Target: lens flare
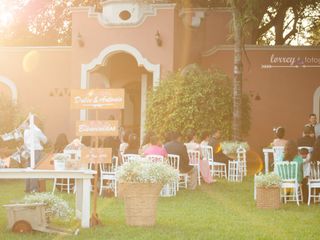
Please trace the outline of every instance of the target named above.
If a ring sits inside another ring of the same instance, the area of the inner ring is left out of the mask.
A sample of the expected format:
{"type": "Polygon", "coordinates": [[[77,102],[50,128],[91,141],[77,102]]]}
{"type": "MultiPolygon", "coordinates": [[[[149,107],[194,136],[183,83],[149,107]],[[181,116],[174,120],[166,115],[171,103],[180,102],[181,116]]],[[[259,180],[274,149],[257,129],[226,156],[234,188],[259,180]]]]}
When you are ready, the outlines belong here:
{"type": "Polygon", "coordinates": [[[35,50],[31,50],[24,56],[22,64],[23,66],[23,70],[26,72],[31,72],[37,69],[37,68],[39,64],[40,56],[39,52],[35,50]]]}

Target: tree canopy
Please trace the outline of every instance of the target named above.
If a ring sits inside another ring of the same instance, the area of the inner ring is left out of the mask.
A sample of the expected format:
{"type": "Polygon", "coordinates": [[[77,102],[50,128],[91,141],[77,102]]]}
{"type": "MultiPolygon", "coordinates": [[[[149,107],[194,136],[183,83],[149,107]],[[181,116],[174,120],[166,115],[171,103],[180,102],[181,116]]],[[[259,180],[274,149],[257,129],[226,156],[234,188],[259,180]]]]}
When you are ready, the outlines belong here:
{"type": "MultiPolygon", "coordinates": [[[[70,45],[71,41],[71,29],[72,27],[70,9],[77,6],[96,6],[99,11],[101,0],[2,0],[0,3],[0,45],[70,45]]],[[[246,28],[247,35],[246,39],[246,43],[268,45],[282,45],[286,44],[299,45],[320,45],[320,39],[319,28],[320,24],[320,0],[243,0],[251,3],[252,11],[253,15],[246,28]]],[[[144,0],[144,2],[170,2],[177,3],[178,7],[207,7],[211,8],[220,7],[227,7],[227,0],[144,0]]]]}
{"type": "MultiPolygon", "coordinates": [[[[191,129],[195,130],[199,135],[205,131],[211,132],[214,129],[220,129],[226,139],[230,139],[232,135],[232,111],[233,107],[232,94],[232,82],[227,75],[216,69],[204,71],[195,66],[185,73],[179,72],[170,74],[161,81],[159,87],[154,91],[149,92],[147,104],[147,112],[146,127],[147,131],[152,131],[163,137],[169,132],[174,131],[178,131],[185,134],[191,129]]],[[[250,127],[250,103],[247,95],[242,95],[242,112],[241,131],[245,136],[248,132],[250,127]]]]}

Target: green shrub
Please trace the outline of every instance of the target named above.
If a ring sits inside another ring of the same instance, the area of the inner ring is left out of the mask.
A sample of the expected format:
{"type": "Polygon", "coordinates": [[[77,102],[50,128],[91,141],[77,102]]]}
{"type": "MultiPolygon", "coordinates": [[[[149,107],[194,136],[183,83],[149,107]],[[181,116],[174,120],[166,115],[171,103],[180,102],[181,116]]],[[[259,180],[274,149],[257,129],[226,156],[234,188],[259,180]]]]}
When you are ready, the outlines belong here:
{"type": "MultiPolygon", "coordinates": [[[[179,131],[184,135],[188,129],[195,129],[199,135],[203,131],[211,131],[215,128],[220,129],[225,138],[230,138],[232,134],[232,84],[227,75],[215,69],[210,71],[205,71],[195,67],[183,75],[179,72],[170,74],[166,78],[162,80],[159,86],[155,91],[150,91],[148,95],[147,109],[146,128],[147,131],[153,131],[163,137],[167,131],[179,131]]],[[[243,96],[243,114],[242,133],[245,134],[249,131],[250,121],[250,116],[249,97],[243,96]]]]}

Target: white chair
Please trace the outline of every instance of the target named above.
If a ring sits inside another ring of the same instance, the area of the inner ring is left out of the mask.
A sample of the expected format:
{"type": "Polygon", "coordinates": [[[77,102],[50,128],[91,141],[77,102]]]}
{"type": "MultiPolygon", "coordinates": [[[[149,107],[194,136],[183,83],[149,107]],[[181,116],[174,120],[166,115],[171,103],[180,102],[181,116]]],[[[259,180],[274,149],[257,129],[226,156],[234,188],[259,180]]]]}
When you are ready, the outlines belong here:
{"type": "Polygon", "coordinates": [[[205,145],[200,145],[201,154],[204,160],[208,160],[211,170],[211,175],[214,176],[225,177],[227,180],[226,165],[227,164],[223,163],[214,161],[213,153],[213,149],[211,146],[205,145]]]}
{"type": "Polygon", "coordinates": [[[123,164],[124,163],[135,161],[139,161],[141,160],[141,156],[137,154],[123,154],[122,157],[123,164]]]}
{"type": "Polygon", "coordinates": [[[154,162],[164,162],[164,157],[160,155],[147,155],[146,158],[147,161],[154,162]]]}
{"type": "MultiPolygon", "coordinates": [[[[65,178],[54,178],[53,187],[52,193],[54,193],[56,189],[56,188],[60,187],[60,191],[67,191],[68,195],[71,192],[75,193],[76,189],[75,183],[75,179],[65,178]]],[[[63,154],[69,156],[69,160],[76,160],[74,161],[80,160],[81,152],[81,150],[65,150],[63,154]]]]}
{"type": "Polygon", "coordinates": [[[302,201],[302,190],[300,185],[298,182],[298,163],[296,162],[292,162],[285,161],[281,162],[276,162],[276,165],[277,173],[281,178],[282,182],[281,183],[281,189],[283,189],[282,193],[281,194],[281,198],[283,198],[285,203],[288,201],[296,201],[298,206],[299,205],[299,201],[302,201]],[[288,194],[287,188],[288,189],[293,189],[293,190],[292,194],[288,194]]]}
{"type": "MultiPolygon", "coordinates": [[[[175,196],[179,187],[179,179],[177,182],[170,184],[166,184],[163,188],[160,194],[160,196],[164,197],[168,197],[175,196]]],[[[166,160],[166,163],[175,169],[179,172],[179,165],[180,157],[179,155],[169,154],[166,160]]],[[[180,173],[179,176],[180,178],[180,173]]]]}
{"type": "Polygon", "coordinates": [[[112,162],[110,163],[101,163],[99,164],[100,172],[100,188],[99,195],[101,195],[104,188],[105,189],[111,189],[114,193],[115,197],[117,197],[117,185],[115,173],[118,166],[118,157],[114,156],[113,158],[112,156],[112,162]]]}
{"type": "Polygon", "coordinates": [[[274,164],[273,162],[274,168],[274,172],[277,173],[276,164],[277,163],[282,161],[284,157],[284,147],[282,146],[276,146],[272,148],[273,154],[274,164]]]}
{"type": "Polygon", "coordinates": [[[309,191],[308,198],[308,205],[310,205],[311,199],[312,197],[315,204],[315,202],[320,202],[320,196],[319,192],[317,195],[316,191],[318,191],[315,189],[320,189],[320,162],[318,161],[317,163],[311,164],[311,167],[310,176],[308,180],[308,193],[309,191]]]}
{"type": "Polygon", "coordinates": [[[242,176],[247,176],[247,168],[246,153],[246,149],[240,146],[237,150],[237,159],[239,162],[239,166],[240,164],[239,168],[242,179],[244,177],[242,176]]]}
{"type": "Polygon", "coordinates": [[[197,170],[198,177],[197,175],[198,181],[198,185],[201,185],[201,181],[200,166],[200,157],[201,159],[200,151],[192,150],[188,150],[189,161],[189,165],[190,165],[196,168],[197,170]]]}
{"type": "Polygon", "coordinates": [[[241,169],[240,162],[241,161],[233,160],[229,160],[228,163],[228,181],[235,182],[241,182],[242,180],[242,174],[240,170],[241,169]]]}

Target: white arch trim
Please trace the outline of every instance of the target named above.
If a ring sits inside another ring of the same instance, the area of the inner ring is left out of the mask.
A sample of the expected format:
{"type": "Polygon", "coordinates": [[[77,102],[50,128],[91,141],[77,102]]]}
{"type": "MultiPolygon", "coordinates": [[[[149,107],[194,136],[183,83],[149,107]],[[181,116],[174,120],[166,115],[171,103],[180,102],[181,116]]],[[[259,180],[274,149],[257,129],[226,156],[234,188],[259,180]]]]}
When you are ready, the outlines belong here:
{"type": "MultiPolygon", "coordinates": [[[[152,72],[153,76],[153,88],[159,87],[160,79],[160,64],[152,64],[148,59],[144,58],[140,52],[134,47],[130,45],[126,44],[115,44],[107,47],[101,51],[98,57],[94,58],[90,63],[86,64],[82,64],[81,69],[81,89],[85,89],[89,87],[89,72],[93,70],[98,66],[102,65],[108,57],[114,54],[123,52],[127,53],[131,55],[136,59],[138,66],[143,66],[147,71],[152,72]]],[[[87,110],[80,110],[80,119],[83,120],[87,119],[87,110]]]]}
{"type": "Polygon", "coordinates": [[[314,93],[313,98],[313,113],[315,113],[316,114],[318,118],[320,118],[319,113],[320,115],[319,111],[320,103],[319,104],[320,100],[320,87],[318,87],[314,93]]]}
{"type": "Polygon", "coordinates": [[[6,85],[10,89],[12,97],[12,101],[15,103],[17,103],[17,89],[15,83],[9,79],[3,76],[0,76],[0,83],[2,83],[6,85]]]}
{"type": "Polygon", "coordinates": [[[103,64],[106,58],[112,55],[117,53],[124,52],[129,54],[133,56],[136,60],[138,64],[138,66],[143,66],[148,71],[153,73],[153,86],[156,87],[159,85],[160,79],[160,64],[153,64],[143,57],[141,53],[134,47],[130,45],[126,44],[115,44],[109,46],[101,51],[98,57],[94,58],[90,63],[86,64],[82,64],[81,73],[81,88],[84,89],[89,87],[88,80],[88,73],[98,66],[103,64]]]}

